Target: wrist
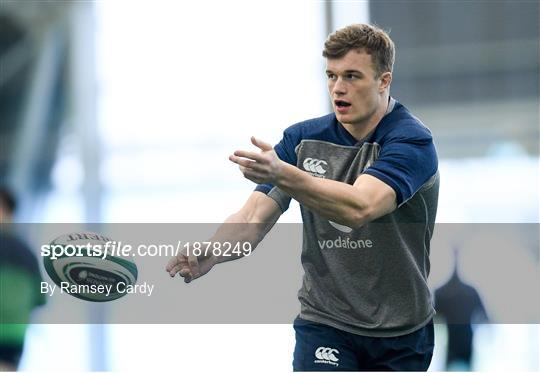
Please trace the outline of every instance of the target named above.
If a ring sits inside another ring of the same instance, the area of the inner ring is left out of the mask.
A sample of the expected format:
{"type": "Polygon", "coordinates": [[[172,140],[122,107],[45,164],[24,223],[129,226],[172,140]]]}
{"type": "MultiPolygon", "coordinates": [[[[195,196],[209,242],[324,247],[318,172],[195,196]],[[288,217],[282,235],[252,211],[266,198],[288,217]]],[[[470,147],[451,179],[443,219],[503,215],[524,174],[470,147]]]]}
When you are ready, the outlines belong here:
{"type": "Polygon", "coordinates": [[[218,256],[211,254],[213,255],[209,258],[210,260],[210,264],[211,262],[212,267],[222,262],[224,262],[223,261],[220,256],[218,256]]]}
{"type": "Polygon", "coordinates": [[[276,186],[281,187],[285,186],[287,183],[287,166],[291,166],[289,164],[281,160],[279,160],[276,168],[275,177],[272,183],[276,186]]]}
{"type": "Polygon", "coordinates": [[[282,161],[281,169],[274,185],[279,187],[288,193],[298,190],[305,182],[303,177],[308,174],[297,167],[288,163],[282,161]]]}

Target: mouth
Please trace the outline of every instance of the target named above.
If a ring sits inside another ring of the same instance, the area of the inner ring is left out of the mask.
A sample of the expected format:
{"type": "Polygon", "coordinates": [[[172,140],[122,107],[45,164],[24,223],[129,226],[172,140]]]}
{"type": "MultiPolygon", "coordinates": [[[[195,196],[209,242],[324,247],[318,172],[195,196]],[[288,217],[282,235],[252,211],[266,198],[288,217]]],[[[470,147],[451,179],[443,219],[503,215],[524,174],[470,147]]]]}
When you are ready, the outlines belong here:
{"type": "Polygon", "coordinates": [[[334,100],[334,105],[335,103],[336,107],[341,108],[350,107],[351,105],[350,103],[344,100],[334,100]]]}
{"type": "Polygon", "coordinates": [[[334,104],[337,112],[340,114],[344,114],[348,112],[350,107],[351,107],[351,103],[347,102],[348,101],[337,99],[339,100],[334,100],[334,104]]]}

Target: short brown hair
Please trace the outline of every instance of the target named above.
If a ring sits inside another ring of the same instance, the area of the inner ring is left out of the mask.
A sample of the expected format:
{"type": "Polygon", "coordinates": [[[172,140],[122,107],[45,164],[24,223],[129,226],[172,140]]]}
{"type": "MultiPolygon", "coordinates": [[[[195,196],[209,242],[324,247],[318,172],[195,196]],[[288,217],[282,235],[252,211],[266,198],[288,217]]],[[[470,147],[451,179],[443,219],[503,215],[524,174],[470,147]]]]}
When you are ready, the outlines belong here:
{"type": "Polygon", "coordinates": [[[376,73],[378,77],[385,72],[392,72],[395,58],[395,49],[393,41],[385,31],[375,26],[366,24],[354,24],[335,31],[329,36],[324,44],[323,57],[333,59],[340,58],[344,56],[351,50],[363,51],[372,56],[376,73]]]}

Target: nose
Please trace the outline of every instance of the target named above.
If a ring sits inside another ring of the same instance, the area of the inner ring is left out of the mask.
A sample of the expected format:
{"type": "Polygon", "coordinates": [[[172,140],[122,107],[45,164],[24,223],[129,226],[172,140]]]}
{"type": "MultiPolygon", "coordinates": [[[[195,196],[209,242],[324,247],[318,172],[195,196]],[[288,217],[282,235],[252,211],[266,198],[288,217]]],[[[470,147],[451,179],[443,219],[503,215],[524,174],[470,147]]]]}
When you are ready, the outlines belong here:
{"type": "Polygon", "coordinates": [[[342,78],[340,77],[338,77],[334,83],[333,83],[331,91],[332,95],[339,96],[346,94],[346,85],[342,78]]]}

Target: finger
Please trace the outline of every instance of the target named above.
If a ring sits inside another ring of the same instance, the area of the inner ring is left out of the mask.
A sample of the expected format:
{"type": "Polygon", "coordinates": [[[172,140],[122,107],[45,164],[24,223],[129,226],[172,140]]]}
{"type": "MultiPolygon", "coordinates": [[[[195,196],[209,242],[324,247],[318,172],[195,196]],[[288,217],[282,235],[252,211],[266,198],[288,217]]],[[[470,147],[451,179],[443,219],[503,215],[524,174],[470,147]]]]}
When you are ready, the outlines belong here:
{"type": "Polygon", "coordinates": [[[191,281],[193,278],[192,274],[189,268],[187,267],[185,267],[180,270],[179,275],[184,278],[184,282],[187,283],[191,282],[191,281]]]}
{"type": "Polygon", "coordinates": [[[250,159],[254,161],[260,162],[264,162],[265,158],[259,153],[241,150],[238,150],[233,153],[236,156],[250,159]]]}
{"type": "Polygon", "coordinates": [[[247,170],[242,171],[245,178],[246,178],[258,184],[262,184],[267,182],[267,180],[264,175],[258,172],[251,170],[245,169],[247,170]]]}
{"type": "Polygon", "coordinates": [[[273,149],[272,145],[254,137],[253,135],[251,138],[251,140],[252,144],[264,151],[268,151],[273,149]]]}
{"type": "Polygon", "coordinates": [[[243,167],[248,168],[254,168],[257,166],[257,162],[247,159],[238,157],[234,155],[231,155],[229,158],[232,162],[237,164],[243,167]]]}
{"type": "Polygon", "coordinates": [[[188,260],[189,268],[191,271],[192,278],[195,278],[199,276],[200,274],[200,272],[198,260],[197,256],[196,256],[191,253],[190,254],[188,257],[188,260]]]}
{"type": "Polygon", "coordinates": [[[188,265],[186,255],[182,253],[178,255],[171,258],[168,263],[166,267],[166,269],[173,278],[179,270],[183,267],[188,265]]]}
{"type": "Polygon", "coordinates": [[[166,266],[166,271],[169,272],[178,264],[178,259],[175,255],[175,257],[172,257],[168,262],[166,266]]]}
{"type": "Polygon", "coordinates": [[[180,256],[175,257],[176,259],[176,263],[171,269],[168,273],[172,276],[176,276],[175,275],[184,268],[190,269],[189,268],[186,256],[183,254],[178,255],[180,256]]]}
{"type": "Polygon", "coordinates": [[[173,267],[168,271],[170,276],[173,277],[182,269],[183,265],[179,263],[173,267]]]}

